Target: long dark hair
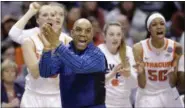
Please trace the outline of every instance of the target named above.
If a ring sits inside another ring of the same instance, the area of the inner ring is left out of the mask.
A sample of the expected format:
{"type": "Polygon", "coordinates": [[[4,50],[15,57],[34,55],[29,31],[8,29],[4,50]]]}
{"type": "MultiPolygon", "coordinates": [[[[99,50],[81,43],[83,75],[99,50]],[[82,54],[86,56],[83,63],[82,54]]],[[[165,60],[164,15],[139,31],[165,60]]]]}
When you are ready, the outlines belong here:
{"type": "Polygon", "coordinates": [[[120,3],[119,1],[118,8],[120,10],[121,14],[123,14],[127,16],[130,23],[131,22],[132,22],[133,17],[136,9],[136,5],[135,2],[131,1],[126,1],[127,2],[133,2],[133,8],[129,11],[131,12],[127,12],[122,6],[122,3],[123,5],[125,1],[122,1],[120,3]]]}

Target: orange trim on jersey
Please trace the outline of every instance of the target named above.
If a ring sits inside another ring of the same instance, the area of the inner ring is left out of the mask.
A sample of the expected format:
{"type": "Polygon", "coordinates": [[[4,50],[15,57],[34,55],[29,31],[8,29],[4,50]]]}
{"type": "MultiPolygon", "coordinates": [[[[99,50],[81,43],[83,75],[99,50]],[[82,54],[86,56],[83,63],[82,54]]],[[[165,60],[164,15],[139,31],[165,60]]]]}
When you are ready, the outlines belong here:
{"type": "Polygon", "coordinates": [[[166,43],[166,45],[164,49],[165,51],[167,49],[169,41],[168,39],[165,39],[166,43]]]}
{"type": "Polygon", "coordinates": [[[152,51],[152,50],[149,44],[149,39],[147,39],[147,45],[149,50],[152,51]]]}

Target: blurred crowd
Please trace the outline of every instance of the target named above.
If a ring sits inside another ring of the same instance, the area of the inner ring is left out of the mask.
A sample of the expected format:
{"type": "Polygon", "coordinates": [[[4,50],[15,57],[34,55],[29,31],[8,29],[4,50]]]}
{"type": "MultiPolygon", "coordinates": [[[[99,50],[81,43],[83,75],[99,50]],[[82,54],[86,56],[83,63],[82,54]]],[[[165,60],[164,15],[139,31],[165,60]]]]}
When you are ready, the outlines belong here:
{"type": "MultiPolygon", "coordinates": [[[[144,1],[140,2],[140,1],[135,2],[129,1],[118,2],[114,1],[84,1],[78,2],[72,1],[66,2],[68,1],[51,2],[47,2],[38,2],[41,4],[52,4],[50,3],[59,4],[63,4],[66,9],[66,15],[65,22],[63,26],[63,32],[69,34],[75,21],[80,18],[86,18],[90,20],[93,26],[94,30],[94,36],[93,40],[95,45],[99,45],[99,44],[104,42],[104,38],[102,34],[103,27],[106,22],[111,21],[119,21],[123,25],[126,42],[131,48],[133,44],[148,37],[145,25],[145,20],[150,12],[158,12],[162,13],[167,21],[166,26],[167,26],[166,37],[170,38],[180,43],[184,46],[185,10],[185,2],[171,1],[144,1]]],[[[5,1],[1,3],[1,64],[3,65],[1,69],[2,74],[2,83],[6,82],[10,82],[13,84],[17,84],[21,85],[15,89],[22,92],[14,92],[17,93],[23,93],[21,88],[24,88],[25,78],[27,71],[23,58],[22,54],[21,45],[17,44],[10,39],[8,35],[9,31],[14,24],[23,16],[28,9],[31,2],[27,1],[21,2],[5,1]],[[14,76],[10,74],[13,72],[17,73],[14,76]],[[6,76],[13,76],[11,80],[6,76]]],[[[34,28],[37,24],[35,18],[33,17],[26,26],[25,29],[34,28]]],[[[10,94],[10,91],[6,90],[4,91],[10,94]]]]}

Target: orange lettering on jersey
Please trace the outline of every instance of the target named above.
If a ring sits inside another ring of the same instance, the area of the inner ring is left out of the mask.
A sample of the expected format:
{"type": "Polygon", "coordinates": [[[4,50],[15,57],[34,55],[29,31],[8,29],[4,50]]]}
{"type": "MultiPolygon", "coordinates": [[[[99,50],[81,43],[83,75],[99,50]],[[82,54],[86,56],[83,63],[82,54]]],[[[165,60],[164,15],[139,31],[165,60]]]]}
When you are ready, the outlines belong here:
{"type": "Polygon", "coordinates": [[[119,80],[117,79],[112,79],[111,84],[112,82],[112,86],[118,86],[119,84],[119,80]]]}
{"type": "Polygon", "coordinates": [[[145,66],[151,68],[162,68],[165,67],[163,68],[170,67],[172,66],[172,62],[145,62],[145,66]]]}
{"type": "Polygon", "coordinates": [[[167,70],[158,70],[160,71],[154,70],[148,70],[148,75],[149,73],[148,79],[152,81],[166,81],[167,79],[167,75],[165,74],[169,71],[167,70]]]}

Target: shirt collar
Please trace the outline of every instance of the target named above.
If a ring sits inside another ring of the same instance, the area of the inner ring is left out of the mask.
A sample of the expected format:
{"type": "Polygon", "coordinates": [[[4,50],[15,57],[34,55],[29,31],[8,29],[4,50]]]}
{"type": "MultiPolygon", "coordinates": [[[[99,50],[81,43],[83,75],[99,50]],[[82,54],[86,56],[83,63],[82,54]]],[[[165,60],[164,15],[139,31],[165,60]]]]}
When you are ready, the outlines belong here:
{"type": "MultiPolygon", "coordinates": [[[[93,47],[94,45],[93,41],[92,43],[91,41],[87,46],[87,48],[86,48],[82,51],[79,53],[77,54],[82,54],[83,53],[87,50],[93,47]]],[[[73,50],[76,54],[78,52],[75,52],[74,40],[73,42],[72,40],[69,44],[69,49],[73,50]]]]}

